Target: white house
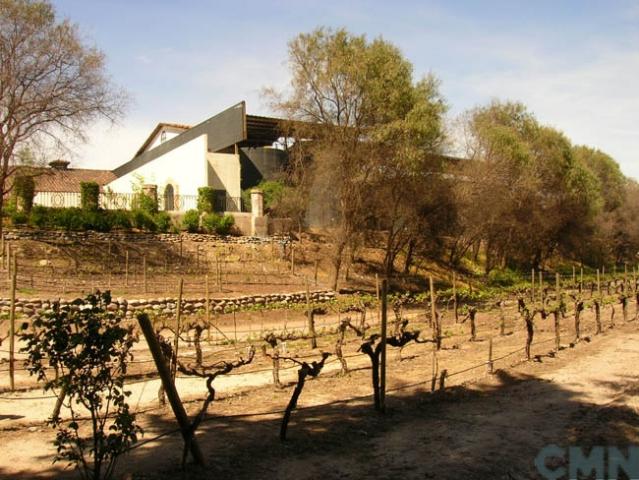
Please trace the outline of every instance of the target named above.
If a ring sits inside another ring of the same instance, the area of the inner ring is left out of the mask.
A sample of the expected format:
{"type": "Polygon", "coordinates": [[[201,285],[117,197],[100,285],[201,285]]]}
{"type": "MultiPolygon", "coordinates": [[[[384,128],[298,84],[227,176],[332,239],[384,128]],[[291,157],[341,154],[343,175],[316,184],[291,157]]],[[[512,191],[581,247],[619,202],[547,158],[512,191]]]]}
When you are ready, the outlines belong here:
{"type": "Polygon", "coordinates": [[[130,194],[136,185],[154,186],[160,200],[160,208],[169,211],[183,211],[195,207],[198,188],[205,186],[213,187],[216,191],[216,210],[236,212],[241,210],[241,192],[258,184],[262,179],[270,178],[282,169],[286,161],[286,153],[282,150],[270,147],[281,137],[279,120],[274,118],[246,115],[245,102],[241,102],[193,127],[167,123],[158,124],[132,159],[112,170],[116,178],[104,185],[105,190],[120,194],[130,194]]]}

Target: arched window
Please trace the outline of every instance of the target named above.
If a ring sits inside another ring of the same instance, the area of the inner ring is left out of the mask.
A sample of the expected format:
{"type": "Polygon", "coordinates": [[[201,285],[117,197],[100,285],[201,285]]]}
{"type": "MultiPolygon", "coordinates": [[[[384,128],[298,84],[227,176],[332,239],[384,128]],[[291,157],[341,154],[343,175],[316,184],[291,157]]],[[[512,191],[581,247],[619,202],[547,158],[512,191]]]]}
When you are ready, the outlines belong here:
{"type": "Polygon", "coordinates": [[[175,210],[174,188],[171,184],[167,184],[164,191],[164,211],[171,211],[175,210]]]}
{"type": "Polygon", "coordinates": [[[166,131],[163,130],[161,133],[160,138],[160,142],[163,143],[165,142],[167,138],[167,134],[166,131]]]}

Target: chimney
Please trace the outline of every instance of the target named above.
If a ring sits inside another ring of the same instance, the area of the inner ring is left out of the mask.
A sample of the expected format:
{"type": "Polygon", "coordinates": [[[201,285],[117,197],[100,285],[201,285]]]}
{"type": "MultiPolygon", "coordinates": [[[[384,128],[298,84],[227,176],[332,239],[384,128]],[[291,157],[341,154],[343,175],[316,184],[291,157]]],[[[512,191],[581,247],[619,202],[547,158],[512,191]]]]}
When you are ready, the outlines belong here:
{"type": "Polygon", "coordinates": [[[69,161],[61,160],[63,159],[60,159],[49,162],[49,166],[53,169],[60,170],[67,170],[70,163],[69,161]]]}

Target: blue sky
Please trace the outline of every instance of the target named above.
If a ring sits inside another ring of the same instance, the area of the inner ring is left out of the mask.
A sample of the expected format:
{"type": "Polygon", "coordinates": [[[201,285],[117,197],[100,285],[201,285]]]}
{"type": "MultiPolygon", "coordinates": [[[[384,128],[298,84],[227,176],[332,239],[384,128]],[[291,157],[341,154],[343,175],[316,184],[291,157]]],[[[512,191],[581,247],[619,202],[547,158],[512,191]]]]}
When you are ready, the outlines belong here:
{"type": "Polygon", "coordinates": [[[266,114],[270,113],[259,92],[264,87],[286,88],[288,77],[286,62],[288,39],[319,26],[345,27],[354,33],[380,36],[398,46],[414,66],[416,77],[432,72],[442,80],[441,89],[451,107],[450,117],[495,98],[524,101],[540,120],[565,132],[574,143],[591,145],[612,154],[620,163],[624,173],[639,179],[639,79],[639,2],[635,1],[331,1],[242,1],[224,2],[197,0],[52,0],[59,13],[77,23],[83,35],[107,54],[109,71],[114,81],[128,91],[133,100],[125,118],[114,128],[99,123],[89,130],[89,144],[76,147],[73,164],[96,168],[112,168],[129,159],[158,121],[194,124],[239,101],[246,100],[249,113],[266,114]]]}

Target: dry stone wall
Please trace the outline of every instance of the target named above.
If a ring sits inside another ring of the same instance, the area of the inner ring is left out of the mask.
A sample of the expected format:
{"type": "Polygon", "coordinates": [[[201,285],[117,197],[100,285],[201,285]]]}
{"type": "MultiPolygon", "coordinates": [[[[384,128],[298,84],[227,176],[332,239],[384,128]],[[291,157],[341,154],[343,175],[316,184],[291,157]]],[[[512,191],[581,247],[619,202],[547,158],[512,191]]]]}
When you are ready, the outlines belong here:
{"type": "MultiPolygon", "coordinates": [[[[306,292],[255,295],[226,298],[209,299],[211,311],[220,313],[245,309],[250,309],[257,306],[306,304],[306,292]]],[[[173,316],[177,308],[177,298],[127,299],[119,297],[113,298],[107,309],[113,311],[123,310],[127,316],[132,318],[136,313],[145,312],[153,313],[159,316],[173,316]]],[[[19,316],[28,317],[34,317],[37,313],[51,308],[55,300],[35,299],[16,299],[16,312],[19,316]]],[[[189,298],[182,300],[182,312],[187,315],[204,312],[206,308],[206,298],[189,298]]],[[[336,295],[334,291],[326,290],[310,291],[310,302],[315,303],[324,303],[335,299],[336,295]]],[[[0,313],[7,315],[10,310],[10,298],[0,298],[0,313]]],[[[70,306],[77,309],[82,308],[82,303],[75,300],[60,300],[61,306],[70,306]]]]}
{"type": "Polygon", "coordinates": [[[47,230],[19,229],[5,231],[4,236],[6,241],[29,240],[55,242],[81,242],[85,241],[144,242],[157,241],[169,243],[178,243],[182,241],[223,244],[269,244],[274,243],[287,244],[292,241],[290,236],[284,236],[280,235],[262,238],[249,236],[225,236],[213,234],[179,233],[157,233],[131,232],[100,232],[88,231],[82,232],[47,230]]]}

